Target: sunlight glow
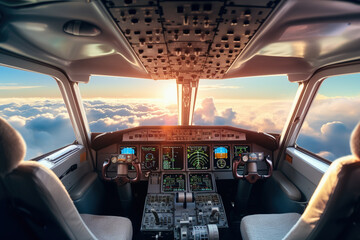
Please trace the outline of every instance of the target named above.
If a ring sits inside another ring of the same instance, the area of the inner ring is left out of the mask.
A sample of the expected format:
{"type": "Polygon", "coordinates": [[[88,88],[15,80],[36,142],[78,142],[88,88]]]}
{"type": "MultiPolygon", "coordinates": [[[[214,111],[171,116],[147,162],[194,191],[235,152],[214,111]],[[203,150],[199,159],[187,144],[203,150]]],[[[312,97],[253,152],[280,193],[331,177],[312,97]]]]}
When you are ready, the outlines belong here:
{"type": "Polygon", "coordinates": [[[172,84],[167,86],[163,89],[163,96],[164,102],[166,105],[177,104],[177,91],[176,84],[172,84]]]}

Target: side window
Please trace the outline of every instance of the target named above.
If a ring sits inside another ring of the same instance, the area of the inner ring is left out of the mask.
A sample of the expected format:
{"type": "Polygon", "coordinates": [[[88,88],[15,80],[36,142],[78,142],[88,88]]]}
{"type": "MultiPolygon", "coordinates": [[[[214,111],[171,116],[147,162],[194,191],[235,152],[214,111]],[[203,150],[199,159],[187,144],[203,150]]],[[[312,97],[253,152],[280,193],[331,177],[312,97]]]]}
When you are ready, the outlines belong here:
{"type": "Polygon", "coordinates": [[[297,139],[297,145],[330,161],[333,161],[340,157],[351,154],[349,140],[352,131],[360,119],[360,74],[353,74],[349,75],[343,75],[329,78],[324,80],[315,99],[314,100],[297,139]]]}
{"type": "Polygon", "coordinates": [[[26,161],[56,149],[60,148],[73,142],[75,137],[71,123],[57,83],[52,77],[37,73],[24,71],[0,66],[0,116],[6,120],[17,130],[22,134],[27,146],[26,161]]]}

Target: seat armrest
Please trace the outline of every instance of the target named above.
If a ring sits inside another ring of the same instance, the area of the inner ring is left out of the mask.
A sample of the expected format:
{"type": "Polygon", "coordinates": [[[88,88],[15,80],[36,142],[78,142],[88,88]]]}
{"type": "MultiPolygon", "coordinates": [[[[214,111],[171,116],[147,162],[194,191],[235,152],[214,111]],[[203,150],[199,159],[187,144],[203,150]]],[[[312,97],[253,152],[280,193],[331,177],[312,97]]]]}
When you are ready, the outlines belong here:
{"type": "Polygon", "coordinates": [[[72,200],[75,201],[81,198],[89,188],[95,181],[97,178],[97,174],[94,172],[90,172],[82,177],[79,183],[74,185],[69,191],[69,194],[72,200]]]}
{"type": "Polygon", "coordinates": [[[294,201],[300,201],[301,199],[301,193],[297,187],[284,175],[279,171],[274,171],[273,173],[273,177],[274,179],[279,185],[281,189],[288,197],[290,199],[294,201]]]}

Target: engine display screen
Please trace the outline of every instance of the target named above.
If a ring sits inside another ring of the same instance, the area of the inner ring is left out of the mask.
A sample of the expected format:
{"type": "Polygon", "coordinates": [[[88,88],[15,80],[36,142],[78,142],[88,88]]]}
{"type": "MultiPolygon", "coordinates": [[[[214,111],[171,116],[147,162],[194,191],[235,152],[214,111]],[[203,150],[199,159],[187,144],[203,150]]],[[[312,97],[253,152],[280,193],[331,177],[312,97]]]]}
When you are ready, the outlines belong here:
{"type": "Polygon", "coordinates": [[[198,173],[194,174],[189,174],[190,190],[193,191],[211,191],[215,190],[213,188],[212,178],[211,174],[205,173],[198,173]]]}
{"type": "Polygon", "coordinates": [[[159,150],[160,149],[156,146],[142,146],[141,149],[141,159],[142,165],[144,169],[155,170],[159,169],[158,168],[159,150]]]}
{"type": "Polygon", "coordinates": [[[164,174],[163,177],[162,181],[163,191],[166,192],[179,192],[186,191],[186,178],[185,174],[164,174]]]}
{"type": "Polygon", "coordinates": [[[183,147],[181,146],[166,146],[162,147],[162,161],[163,169],[166,170],[182,170],[183,168],[184,162],[183,147]]]}
{"type": "Polygon", "coordinates": [[[187,153],[188,169],[191,170],[205,170],[210,169],[210,159],[209,146],[188,146],[187,149],[187,153]]]}
{"type": "Polygon", "coordinates": [[[241,156],[242,153],[249,153],[250,151],[250,146],[248,145],[235,145],[234,148],[234,157],[239,156],[241,156]]]}
{"type": "Polygon", "coordinates": [[[215,169],[230,169],[230,147],[225,145],[226,146],[216,146],[213,148],[214,166],[215,169]]]}

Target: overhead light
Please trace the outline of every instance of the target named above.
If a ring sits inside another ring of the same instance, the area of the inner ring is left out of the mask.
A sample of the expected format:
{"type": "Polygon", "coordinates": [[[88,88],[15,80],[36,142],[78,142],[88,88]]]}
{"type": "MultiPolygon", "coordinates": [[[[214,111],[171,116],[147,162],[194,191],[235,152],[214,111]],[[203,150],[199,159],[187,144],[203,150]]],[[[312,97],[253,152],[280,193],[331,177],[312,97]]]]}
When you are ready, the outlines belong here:
{"type": "Polygon", "coordinates": [[[64,29],[63,27],[64,32],[71,35],[78,36],[93,37],[98,36],[101,32],[101,30],[96,26],[90,23],[79,20],[72,20],[64,24],[64,29]]]}

